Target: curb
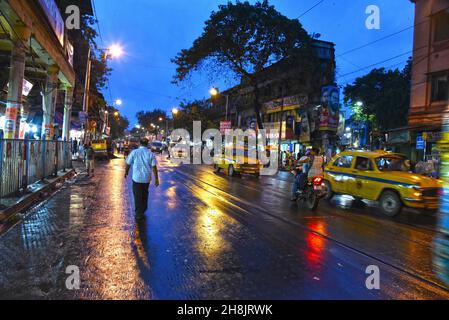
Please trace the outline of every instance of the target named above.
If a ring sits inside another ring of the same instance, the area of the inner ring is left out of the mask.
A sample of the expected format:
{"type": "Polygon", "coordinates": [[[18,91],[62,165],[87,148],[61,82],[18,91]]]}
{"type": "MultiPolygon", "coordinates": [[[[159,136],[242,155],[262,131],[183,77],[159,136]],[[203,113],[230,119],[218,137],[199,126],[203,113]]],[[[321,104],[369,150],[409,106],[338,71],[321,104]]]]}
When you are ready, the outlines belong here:
{"type": "Polygon", "coordinates": [[[67,180],[73,177],[76,173],[75,169],[71,169],[63,175],[57,178],[33,193],[24,197],[14,205],[0,211],[0,224],[6,223],[10,219],[17,214],[28,209],[34,205],[44,200],[48,197],[48,193],[56,191],[56,184],[63,183],[67,180]]]}

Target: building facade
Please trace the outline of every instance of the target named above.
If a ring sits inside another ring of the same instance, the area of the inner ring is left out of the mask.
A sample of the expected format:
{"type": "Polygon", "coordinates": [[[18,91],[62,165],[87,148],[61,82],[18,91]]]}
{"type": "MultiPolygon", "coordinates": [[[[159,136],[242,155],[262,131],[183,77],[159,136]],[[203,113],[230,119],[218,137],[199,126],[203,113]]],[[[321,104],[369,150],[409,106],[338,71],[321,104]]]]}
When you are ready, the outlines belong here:
{"type": "MultiPolygon", "coordinates": [[[[262,80],[259,86],[259,94],[261,105],[261,117],[266,127],[280,130],[280,150],[288,152],[296,155],[306,147],[313,146],[319,147],[323,150],[328,149],[330,145],[335,144],[339,115],[339,89],[333,85],[335,76],[335,45],[328,41],[314,40],[313,45],[320,64],[319,69],[313,76],[301,76],[301,69],[295,69],[290,61],[281,61],[268,67],[258,75],[262,80]],[[331,120],[337,118],[334,122],[330,125],[331,120]],[[331,102],[334,107],[330,108],[331,102]]],[[[239,85],[224,92],[217,98],[211,100],[216,110],[217,121],[225,120],[227,113],[227,120],[232,121],[232,128],[256,128],[256,118],[253,97],[253,88],[243,78],[239,85]]]]}
{"type": "Polygon", "coordinates": [[[0,109],[1,129],[5,139],[22,139],[28,136],[49,140],[56,138],[69,139],[73,92],[76,77],[73,65],[74,46],[69,39],[65,25],[65,21],[57,4],[54,0],[8,0],[0,2],[0,109]],[[56,121],[57,115],[57,106],[60,106],[61,124],[56,121]]]}
{"type": "Polygon", "coordinates": [[[412,146],[412,160],[417,161],[428,159],[436,152],[436,143],[439,139],[439,133],[441,129],[443,115],[449,111],[449,0],[413,0],[415,7],[415,23],[413,53],[411,99],[409,118],[410,133],[408,137],[412,146]]]}

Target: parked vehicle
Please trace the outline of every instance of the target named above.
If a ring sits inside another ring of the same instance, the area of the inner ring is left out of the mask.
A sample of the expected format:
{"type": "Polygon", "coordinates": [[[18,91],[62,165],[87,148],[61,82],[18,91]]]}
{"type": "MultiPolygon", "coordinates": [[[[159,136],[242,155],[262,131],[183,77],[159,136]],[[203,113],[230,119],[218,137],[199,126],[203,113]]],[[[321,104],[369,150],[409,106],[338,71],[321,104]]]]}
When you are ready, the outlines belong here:
{"type": "Polygon", "coordinates": [[[100,140],[96,140],[92,141],[92,148],[94,149],[95,155],[96,158],[107,159],[108,157],[108,144],[106,140],[104,139],[100,140]]]}
{"type": "Polygon", "coordinates": [[[439,204],[439,194],[442,186],[441,181],[409,172],[409,162],[403,155],[380,151],[362,151],[352,150],[343,152],[331,160],[325,169],[324,182],[327,194],[326,198],[330,199],[335,194],[347,194],[359,199],[378,201],[382,212],[388,216],[396,216],[404,206],[422,209],[438,210],[439,204]]]}

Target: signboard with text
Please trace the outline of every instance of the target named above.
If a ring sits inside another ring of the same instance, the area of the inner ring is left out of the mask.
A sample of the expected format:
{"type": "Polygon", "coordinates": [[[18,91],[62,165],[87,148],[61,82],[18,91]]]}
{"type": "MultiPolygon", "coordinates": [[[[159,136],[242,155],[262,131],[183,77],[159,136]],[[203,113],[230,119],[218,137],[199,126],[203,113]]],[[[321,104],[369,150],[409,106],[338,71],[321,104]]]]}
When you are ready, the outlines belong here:
{"type": "Polygon", "coordinates": [[[25,79],[23,79],[23,83],[22,94],[24,96],[28,96],[31,91],[33,87],[33,84],[27,80],[25,79]]]}
{"type": "Polygon", "coordinates": [[[222,135],[223,133],[223,136],[226,132],[226,130],[228,130],[232,129],[232,125],[231,121],[221,121],[220,124],[220,131],[222,135]]]}
{"type": "Polygon", "coordinates": [[[307,95],[293,95],[295,96],[291,96],[274,100],[268,102],[263,104],[263,108],[265,109],[266,113],[274,113],[279,112],[282,110],[286,111],[291,110],[293,110],[299,108],[300,106],[308,103],[308,99],[307,95]]]}
{"type": "Polygon", "coordinates": [[[38,0],[47,17],[48,20],[55,34],[59,41],[62,46],[64,45],[64,27],[65,29],[64,21],[60,13],[59,9],[54,0],[38,0]]]}
{"type": "Polygon", "coordinates": [[[425,142],[423,138],[423,136],[419,135],[416,138],[416,150],[424,150],[425,148],[425,142]]]}

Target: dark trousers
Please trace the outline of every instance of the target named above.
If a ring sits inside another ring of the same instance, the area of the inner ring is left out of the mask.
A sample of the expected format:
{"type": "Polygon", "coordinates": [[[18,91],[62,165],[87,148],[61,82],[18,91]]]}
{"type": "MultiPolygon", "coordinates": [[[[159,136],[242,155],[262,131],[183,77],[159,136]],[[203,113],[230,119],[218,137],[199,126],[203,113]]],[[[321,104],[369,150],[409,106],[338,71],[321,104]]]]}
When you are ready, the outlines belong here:
{"type": "Polygon", "coordinates": [[[148,206],[149,187],[149,183],[137,183],[133,181],[133,192],[135,205],[135,209],[136,217],[142,217],[146,211],[148,206]]]}

